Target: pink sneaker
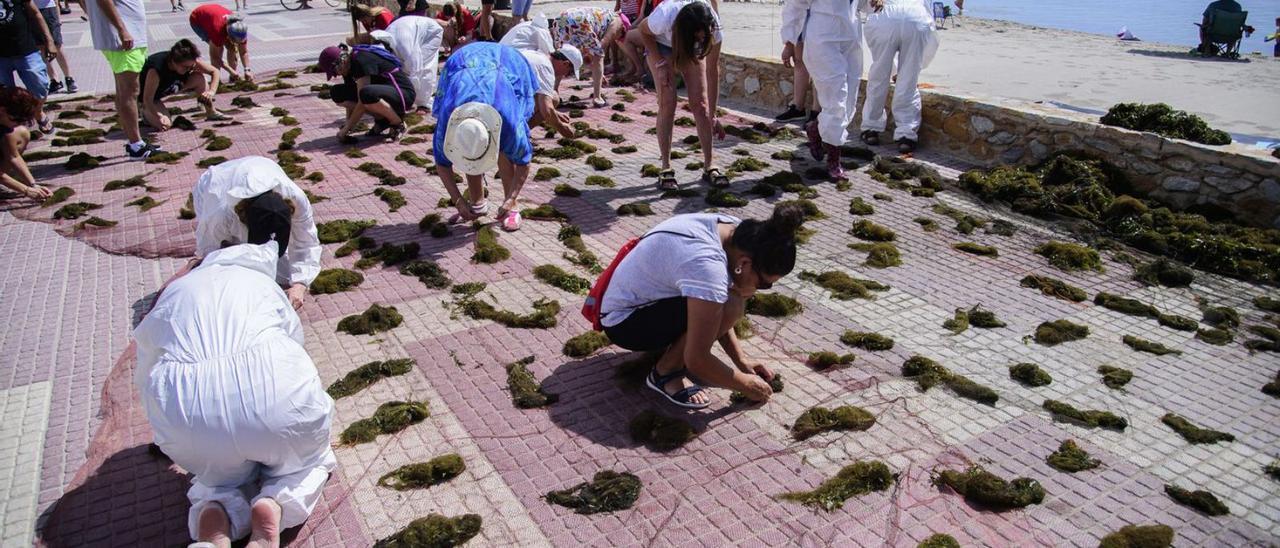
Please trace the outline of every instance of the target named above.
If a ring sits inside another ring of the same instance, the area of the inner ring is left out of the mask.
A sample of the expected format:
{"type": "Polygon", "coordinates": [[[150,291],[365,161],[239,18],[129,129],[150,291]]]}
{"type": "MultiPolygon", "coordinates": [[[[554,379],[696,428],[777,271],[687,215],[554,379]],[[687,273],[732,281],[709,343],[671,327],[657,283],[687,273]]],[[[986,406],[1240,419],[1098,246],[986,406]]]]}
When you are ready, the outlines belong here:
{"type": "Polygon", "coordinates": [[[522,221],[522,217],[518,211],[512,210],[506,213],[501,220],[501,225],[504,231],[511,232],[519,230],[522,221]]]}

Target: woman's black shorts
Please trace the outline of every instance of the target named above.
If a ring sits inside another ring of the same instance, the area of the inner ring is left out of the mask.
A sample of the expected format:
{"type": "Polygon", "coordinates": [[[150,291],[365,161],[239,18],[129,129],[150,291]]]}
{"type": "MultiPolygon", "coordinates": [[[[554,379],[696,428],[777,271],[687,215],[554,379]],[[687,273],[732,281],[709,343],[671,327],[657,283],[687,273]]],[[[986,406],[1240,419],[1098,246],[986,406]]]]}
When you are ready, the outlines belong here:
{"type": "Polygon", "coordinates": [[[687,331],[688,318],[687,297],[673,297],[657,301],[635,310],[622,322],[614,326],[605,328],[605,332],[613,344],[631,351],[644,351],[661,350],[668,347],[687,331]]]}
{"type": "Polygon", "coordinates": [[[416,98],[414,90],[402,88],[401,90],[404,94],[403,103],[401,95],[394,86],[382,84],[373,84],[367,85],[360,89],[357,97],[356,85],[344,83],[332,86],[330,90],[331,99],[338,104],[359,100],[362,104],[372,104],[384,99],[397,114],[403,116],[406,111],[406,105],[412,106],[416,98]]]}

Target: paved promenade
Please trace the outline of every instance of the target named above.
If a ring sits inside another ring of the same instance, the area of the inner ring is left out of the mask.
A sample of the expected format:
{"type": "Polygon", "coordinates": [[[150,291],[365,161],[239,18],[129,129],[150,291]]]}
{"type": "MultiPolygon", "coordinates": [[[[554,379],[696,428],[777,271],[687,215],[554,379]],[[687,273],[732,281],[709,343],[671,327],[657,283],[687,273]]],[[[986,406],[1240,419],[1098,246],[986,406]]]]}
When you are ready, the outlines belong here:
{"type": "MultiPolygon", "coordinates": [[[[1275,353],[1249,353],[1239,341],[1223,347],[1085,302],[1067,303],[1018,286],[1026,274],[1048,274],[1084,288],[1141,298],[1165,311],[1198,318],[1197,299],[1239,308],[1250,326],[1267,320],[1248,301],[1273,290],[1201,273],[1189,289],[1145,288],[1132,279],[1132,267],[1107,258],[1104,273],[1061,273],[1031,251],[1038,243],[1071,237],[1050,225],[997,210],[955,191],[919,198],[854,172],[851,190],[808,180],[826,217],[806,224],[816,231],[801,251],[796,272],[836,270],[891,286],[871,299],[840,300],[794,274],[776,285],[776,292],[798,299],[805,311],[787,319],[756,318],[747,350],[787,377],[787,387],[762,408],[731,405],[723,390],[705,412],[682,412],[616,379],[618,365],[635,357],[613,346],[582,360],[564,357],[561,345],[589,328],[577,312],[582,298],[537,281],[530,270],[547,263],[590,277],[565,259],[558,223],[526,220],[522,231],[497,236],[512,258],[492,265],[472,264],[476,230],[463,226],[435,239],[416,226],[444,195],[437,178],[395,158],[406,149],[429,159],[428,144],[361,143],[365,158],[349,158],[333,138],[340,110],[306,90],[321,77],[301,74],[288,89],[250,94],[258,106],[235,114],[241,125],[215,129],[234,143],[226,151],[206,152],[197,131],[170,131],[159,138],[168,150],[191,153],[172,165],[125,161],[118,140],[75,148],[106,157],[98,169],[68,173],[61,158],[33,163],[38,178],[103,207],[90,213],[119,225],[83,228],[50,218],[54,209],[8,201],[0,217],[0,311],[9,327],[0,338],[0,507],[4,546],[172,546],[186,543],[186,473],[145,450],[152,437],[132,386],[133,353],[128,334],[160,287],[192,253],[195,223],[178,215],[206,157],[271,154],[286,128],[268,111],[281,106],[300,122],[296,149],[324,181],[299,183],[325,200],[315,204],[317,221],[377,219],[367,234],[380,242],[420,244],[422,257],[438,262],[455,282],[487,282],[482,299],[522,314],[539,298],[558,300],[562,308],[552,329],[513,329],[463,316],[443,305],[454,297],[389,268],[373,267],[354,291],[311,297],[302,312],[308,349],[326,385],[372,359],[412,358],[415,369],[336,402],[335,434],[390,399],[427,401],[431,418],[375,442],[336,449],[340,464],[311,520],[289,536],[292,546],[368,546],[427,513],[481,515],[484,527],[471,546],[707,546],[816,545],[911,546],[933,533],[953,534],[964,546],[1095,546],[1102,536],[1127,524],[1160,522],[1176,528],[1178,546],[1263,546],[1280,542],[1280,484],[1262,471],[1280,455],[1280,401],[1259,391],[1277,372],[1275,353]],[[971,505],[953,491],[930,484],[931,473],[978,464],[1001,476],[1037,478],[1048,493],[1041,505],[1000,513],[971,505]],[[829,513],[777,499],[784,492],[811,489],[854,460],[881,459],[898,477],[892,489],[853,498],[829,513]],[[640,498],[629,511],[583,516],[541,499],[549,491],[572,486],[605,469],[632,472],[644,482],[640,498]],[[864,253],[849,250],[849,201],[857,196],[874,205],[873,221],[896,231],[903,265],[885,269],[863,267],[864,253]],[[1001,399],[988,407],[939,387],[923,393],[900,373],[904,359],[921,354],[998,391],[1001,399]],[[660,454],[630,440],[627,421],[647,408],[690,421],[700,435],[681,449],[660,454]],[[403,492],[376,486],[377,478],[398,466],[448,453],[461,454],[467,470],[446,484],[403,492]],[[866,432],[827,433],[797,442],[787,429],[810,406],[861,405],[878,419],[866,432]],[[533,354],[532,374],[561,399],[549,408],[522,410],[512,405],[503,365],[533,354]],[[1057,421],[1040,407],[1045,398],[1118,413],[1131,424],[1122,433],[1057,421]],[[385,334],[357,336],[334,332],[338,321],[374,303],[398,307],[405,323],[385,334]],[[1014,223],[1015,235],[959,234],[930,207],[937,204],[1014,223]],[[1230,516],[1211,518],[1175,503],[1163,492],[1165,483],[1211,491],[1228,504],[1230,516]],[[1049,348],[1024,340],[1040,322],[1064,318],[1090,326],[1089,338],[1049,348]],[[1236,436],[1235,442],[1192,446],[1159,421],[1167,411],[1236,436]],[[956,308],[978,304],[995,312],[1008,327],[952,334],[941,326],[956,308]],[[394,213],[373,193],[378,181],[353,167],[374,161],[409,180],[399,187],[408,203],[394,213]],[[1068,475],[1044,462],[1065,439],[1074,439],[1103,464],[1097,469],[1068,475]],[[851,350],[838,341],[846,328],[894,337],[892,351],[851,350]],[[1048,387],[1028,388],[1008,378],[1007,366],[1034,361],[1055,379],[1048,387]],[[819,372],[803,364],[809,351],[856,353],[852,366],[819,372]],[[1180,349],[1182,354],[1153,358],[1120,343],[1130,333],[1180,349]],[[1105,388],[1094,370],[1103,363],[1133,370],[1135,379],[1122,391],[1105,388]],[[950,244],[966,240],[996,246],[999,258],[958,253],[950,244]],[[153,188],[103,191],[104,182],[137,175],[153,188]],[[164,203],[146,212],[124,204],[145,195],[164,203]],[[942,229],[925,233],[916,218],[932,218],[942,229]]],[[[652,95],[622,105],[629,122],[611,120],[611,109],[587,110],[581,122],[626,136],[636,153],[612,152],[608,140],[588,139],[614,166],[599,172],[579,160],[556,161],[561,176],[526,188],[526,205],[552,204],[580,227],[586,246],[606,262],[620,245],[667,215],[707,209],[703,197],[662,198],[639,170],[657,156],[651,128],[652,95]],[[651,205],[657,217],[619,217],[614,209],[637,200],[651,205]],[[583,185],[589,174],[612,177],[613,188],[583,185]],[[553,196],[558,182],[580,188],[582,197],[553,196]]],[[[766,174],[814,168],[791,137],[754,145],[732,137],[717,148],[723,166],[745,154],[767,163],[765,170],[739,175],[731,190],[752,199],[734,215],[761,218],[789,194],[762,199],[745,193],[766,174]],[[771,159],[780,151],[795,151],[796,161],[771,159]]],[[[105,128],[111,104],[89,100],[60,107],[87,109],[82,125],[105,128]]],[[[925,150],[917,156],[951,178],[967,167],[925,150]]],[[[707,192],[684,166],[699,158],[693,155],[675,164],[685,187],[707,192]]],[[[352,269],[358,255],[336,258],[330,244],[321,264],[352,269]]],[[[730,112],[725,124],[748,126],[757,119],[730,112]]],[[[238,94],[219,95],[220,109],[238,94]]]]}

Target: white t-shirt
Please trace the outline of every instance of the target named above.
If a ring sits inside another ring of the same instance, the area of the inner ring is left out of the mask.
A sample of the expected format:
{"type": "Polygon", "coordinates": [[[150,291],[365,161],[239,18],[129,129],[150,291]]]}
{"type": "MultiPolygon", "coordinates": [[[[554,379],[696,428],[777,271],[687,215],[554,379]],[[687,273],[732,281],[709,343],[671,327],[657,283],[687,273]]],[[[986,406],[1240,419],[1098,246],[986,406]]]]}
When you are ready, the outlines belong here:
{"type": "Polygon", "coordinates": [[[668,47],[672,47],[672,34],[676,17],[683,7],[696,2],[707,4],[712,11],[715,28],[713,32],[712,43],[720,43],[722,39],[721,23],[718,15],[707,0],[665,0],[655,8],[649,16],[644,19],[649,29],[655,36],[658,43],[668,47]]]}
{"type": "Polygon", "coordinates": [[[535,26],[533,22],[525,21],[511,28],[501,39],[500,44],[509,46],[522,51],[537,51],[549,55],[553,52],[554,47],[552,38],[549,31],[535,26]]]}
{"type": "Polygon", "coordinates": [[[526,58],[532,67],[538,78],[538,95],[546,95],[554,98],[557,94],[555,87],[556,80],[553,66],[549,56],[536,51],[523,50],[519,50],[522,55],[526,58]]]}

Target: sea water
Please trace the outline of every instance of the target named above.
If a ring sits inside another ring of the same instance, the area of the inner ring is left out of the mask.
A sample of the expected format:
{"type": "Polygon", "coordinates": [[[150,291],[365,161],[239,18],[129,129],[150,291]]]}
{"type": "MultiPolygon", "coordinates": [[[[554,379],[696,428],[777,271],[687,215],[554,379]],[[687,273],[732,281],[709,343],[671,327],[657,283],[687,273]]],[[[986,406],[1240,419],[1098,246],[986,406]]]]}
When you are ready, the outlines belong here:
{"type": "MultiPolygon", "coordinates": [[[[1124,26],[1140,40],[1193,47],[1199,42],[1198,27],[1193,24],[1200,22],[1209,0],[1061,0],[1052,2],[1037,0],[965,0],[965,16],[1007,20],[1030,25],[1115,36],[1124,26]]],[[[1264,43],[1263,37],[1275,31],[1275,19],[1280,16],[1280,0],[1237,0],[1248,15],[1247,24],[1257,29],[1254,34],[1243,41],[1240,50],[1243,55],[1258,51],[1270,56],[1275,42],[1264,43]]],[[[954,0],[946,0],[947,5],[953,4],[954,0]]]]}

